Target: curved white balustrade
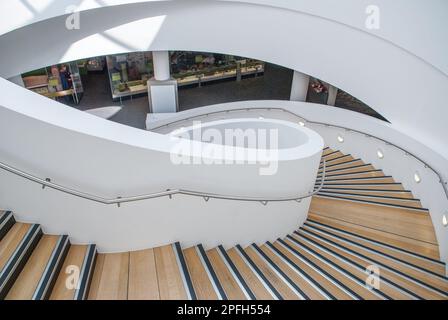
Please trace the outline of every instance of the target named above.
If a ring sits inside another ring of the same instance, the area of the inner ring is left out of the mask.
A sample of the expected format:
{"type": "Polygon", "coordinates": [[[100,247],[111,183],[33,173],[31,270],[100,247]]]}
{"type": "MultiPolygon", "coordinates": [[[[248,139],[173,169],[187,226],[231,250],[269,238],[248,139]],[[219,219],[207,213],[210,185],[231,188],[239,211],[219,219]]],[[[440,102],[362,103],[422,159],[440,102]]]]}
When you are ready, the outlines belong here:
{"type": "MultiPolygon", "coordinates": [[[[310,130],[284,121],[277,122],[276,128],[301,136],[296,147],[279,149],[278,158],[271,159],[276,165],[274,174],[259,174],[271,164],[245,162],[235,148],[227,145],[218,146],[225,164],[207,164],[220,156],[201,153],[208,144],[197,141],[191,141],[192,149],[176,149],[180,142],[169,136],[137,129],[111,122],[65,106],[30,92],[21,90],[13,84],[0,79],[9,94],[0,96],[0,161],[42,178],[50,177],[55,183],[88,193],[110,198],[156,192],[177,188],[218,194],[264,198],[293,197],[312,191],[323,144],[322,139],[310,130]],[[172,161],[172,154],[199,159],[199,163],[181,164],[172,161]],[[22,99],[15,99],[20,92],[22,99]],[[307,158],[298,156],[305,154],[307,158]]],[[[96,243],[105,251],[133,250],[181,240],[190,245],[199,240],[207,246],[222,243],[229,246],[238,243],[247,244],[253,241],[259,242],[275,238],[291,231],[306,219],[309,201],[267,204],[211,199],[207,203],[203,199],[180,195],[131,203],[122,204],[120,208],[99,204],[40,186],[2,170],[0,174],[0,207],[14,210],[19,220],[40,222],[46,232],[58,234],[69,233],[74,243],[96,243]]],[[[270,125],[268,120],[253,119],[257,123],[270,125]]]]}
{"type": "Polygon", "coordinates": [[[439,157],[434,157],[430,150],[393,128],[390,124],[371,117],[341,109],[328,106],[308,103],[287,101],[241,101],[230,103],[218,104],[189,110],[174,114],[169,118],[147,123],[148,129],[154,131],[162,133],[169,133],[173,128],[186,127],[199,118],[203,122],[227,119],[227,117],[238,118],[268,117],[272,119],[300,122],[312,129],[324,138],[325,144],[332,148],[365,160],[403,183],[405,189],[412,191],[414,196],[422,200],[422,205],[430,210],[431,217],[439,245],[441,260],[448,261],[448,233],[443,223],[443,217],[448,207],[448,201],[442,184],[447,180],[440,181],[440,177],[423,163],[400,149],[379,139],[394,143],[408,151],[418,155],[422,160],[432,164],[438,172],[445,176],[448,169],[444,166],[445,160],[439,157]],[[417,184],[414,179],[415,170],[421,174],[421,181],[417,184]],[[349,127],[358,132],[343,129],[337,126],[349,127]],[[314,124],[305,120],[321,122],[326,124],[314,124]],[[382,151],[381,158],[378,154],[378,150],[382,151]],[[339,136],[343,137],[343,143],[338,138],[339,136]]]}

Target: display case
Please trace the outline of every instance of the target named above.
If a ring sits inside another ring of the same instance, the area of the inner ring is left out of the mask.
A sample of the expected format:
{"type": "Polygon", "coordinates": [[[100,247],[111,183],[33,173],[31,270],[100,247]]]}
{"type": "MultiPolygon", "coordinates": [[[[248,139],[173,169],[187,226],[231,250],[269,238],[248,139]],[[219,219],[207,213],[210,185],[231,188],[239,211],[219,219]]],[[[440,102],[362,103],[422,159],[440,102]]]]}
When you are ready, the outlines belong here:
{"type": "Polygon", "coordinates": [[[153,69],[152,56],[151,52],[136,52],[127,54],[111,55],[106,57],[106,62],[112,95],[112,99],[121,99],[124,97],[147,93],[147,82],[153,75],[153,69]]]}
{"type": "Polygon", "coordinates": [[[37,93],[53,99],[57,99],[61,97],[69,97],[64,99],[66,103],[70,104],[70,96],[72,97],[73,103],[78,104],[84,91],[82,80],[77,61],[61,64],[47,67],[22,74],[22,79],[26,88],[37,93]]]}
{"type": "Polygon", "coordinates": [[[200,85],[207,82],[218,81],[228,79],[234,79],[239,80],[244,77],[260,75],[264,73],[264,63],[261,61],[228,55],[196,52],[186,52],[178,51],[171,53],[171,69],[172,77],[177,80],[179,86],[200,85]]]}

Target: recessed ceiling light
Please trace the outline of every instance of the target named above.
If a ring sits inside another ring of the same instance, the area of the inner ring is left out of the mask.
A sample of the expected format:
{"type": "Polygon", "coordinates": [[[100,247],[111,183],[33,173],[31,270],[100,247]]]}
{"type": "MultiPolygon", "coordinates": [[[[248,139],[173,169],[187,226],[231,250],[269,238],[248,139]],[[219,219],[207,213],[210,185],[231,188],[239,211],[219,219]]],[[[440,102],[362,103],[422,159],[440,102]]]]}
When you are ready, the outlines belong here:
{"type": "Polygon", "coordinates": [[[421,178],[418,172],[415,172],[414,175],[414,180],[416,183],[420,183],[421,182],[421,178]]]}
{"type": "Polygon", "coordinates": [[[343,143],[344,142],[344,138],[340,135],[338,135],[337,138],[338,142],[343,143]]]}
{"type": "Polygon", "coordinates": [[[448,226],[448,219],[446,214],[444,214],[442,218],[442,223],[444,227],[448,226]]]}
{"type": "Polygon", "coordinates": [[[303,127],[304,125],[305,127],[305,123],[303,121],[299,121],[299,125],[303,127]]]}
{"type": "Polygon", "coordinates": [[[257,119],[263,120],[265,118],[263,116],[259,116],[259,118],[257,119]]]}
{"type": "Polygon", "coordinates": [[[380,148],[379,150],[378,148],[377,153],[378,158],[383,159],[384,158],[384,154],[382,150],[380,148]]]}

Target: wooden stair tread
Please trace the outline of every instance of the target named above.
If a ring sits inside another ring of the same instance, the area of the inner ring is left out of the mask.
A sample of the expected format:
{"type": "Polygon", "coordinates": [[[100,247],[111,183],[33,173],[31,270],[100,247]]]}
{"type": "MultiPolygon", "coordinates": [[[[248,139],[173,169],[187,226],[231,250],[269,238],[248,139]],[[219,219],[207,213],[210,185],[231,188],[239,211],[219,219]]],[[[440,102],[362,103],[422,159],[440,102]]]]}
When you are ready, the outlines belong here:
{"type": "Polygon", "coordinates": [[[297,257],[287,249],[282,246],[279,242],[275,242],[273,245],[281,252],[286,256],[302,270],[312,278],[322,287],[330,294],[336,299],[341,300],[352,300],[352,297],[342,290],[323,274],[312,266],[297,257]]]}
{"type": "Polygon", "coordinates": [[[6,296],[6,300],[28,300],[32,298],[42,275],[59,238],[58,236],[47,235],[43,235],[21,272],[6,296]]]}
{"type": "Polygon", "coordinates": [[[207,255],[226,294],[229,300],[242,300],[247,298],[228,268],[221,258],[217,249],[215,248],[207,251],[207,255]]]}
{"type": "Polygon", "coordinates": [[[16,222],[0,242],[0,270],[2,270],[5,265],[16,249],[28,231],[32,224],[18,223],[16,222]]]}
{"type": "Polygon", "coordinates": [[[267,279],[276,289],[284,299],[291,300],[298,300],[299,298],[288,286],[267,264],[255,251],[254,247],[248,247],[244,249],[244,250],[261,271],[267,279]]]}
{"type": "Polygon", "coordinates": [[[158,284],[157,274],[154,251],[153,249],[142,250],[130,252],[129,263],[129,274],[128,295],[128,299],[133,300],[156,300],[160,299],[158,284]]]}
{"type": "Polygon", "coordinates": [[[198,299],[203,300],[210,300],[208,299],[216,300],[218,297],[204,267],[196,250],[196,247],[192,247],[183,250],[184,255],[196,294],[198,299]]]}
{"type": "Polygon", "coordinates": [[[256,297],[257,299],[266,300],[273,300],[272,296],[269,292],[263,285],[257,277],[247,265],[237,252],[235,248],[230,248],[227,252],[232,261],[235,265],[250,288],[256,297]]]}
{"type": "Polygon", "coordinates": [[[315,225],[311,220],[308,224],[325,232],[348,240],[352,241],[369,248],[383,253],[411,264],[419,266],[433,272],[437,273],[441,275],[445,275],[445,269],[444,265],[423,258],[418,256],[412,255],[406,252],[379,244],[372,242],[367,239],[361,238],[351,234],[347,234],[337,229],[330,229],[329,227],[321,225],[315,225]]]}
{"type": "Polygon", "coordinates": [[[263,251],[281,270],[287,274],[289,278],[293,280],[295,284],[297,284],[306,295],[309,299],[316,300],[324,300],[327,298],[309,283],[300,275],[296,273],[293,269],[284,262],[270,250],[268,248],[266,245],[263,245],[260,247],[263,251]]]}
{"type": "Polygon", "coordinates": [[[435,245],[438,245],[430,217],[427,213],[394,207],[384,206],[378,207],[378,205],[367,203],[361,203],[339,199],[332,199],[313,196],[310,207],[310,212],[331,218],[336,218],[340,220],[399,235],[435,245]]]}
{"type": "Polygon", "coordinates": [[[78,270],[81,270],[86,252],[87,248],[87,245],[71,245],[66,257],[64,263],[58,276],[50,296],[50,300],[74,300],[75,288],[74,284],[67,286],[68,281],[70,285],[70,276],[73,275],[73,267],[78,268],[78,270]]]}
{"type": "Polygon", "coordinates": [[[116,253],[98,254],[88,298],[90,300],[126,300],[127,296],[129,265],[129,252],[123,253],[116,253]]]}
{"type": "MultiPolygon", "coordinates": [[[[381,277],[386,278],[390,280],[394,283],[425,299],[444,299],[444,297],[438,293],[424,287],[400,275],[380,267],[381,277]]],[[[321,240],[317,238],[313,238],[314,242],[315,241],[324,247],[328,248],[340,254],[361,265],[365,268],[372,265],[372,262],[362,257],[360,257],[353,253],[344,251],[340,247],[328,244],[321,240]]]]}
{"type": "Polygon", "coordinates": [[[158,247],[153,249],[156,263],[157,275],[159,287],[159,291],[160,299],[165,300],[183,300],[187,299],[187,294],[180,273],[179,268],[172,245],[165,245],[167,246],[158,247]]]}

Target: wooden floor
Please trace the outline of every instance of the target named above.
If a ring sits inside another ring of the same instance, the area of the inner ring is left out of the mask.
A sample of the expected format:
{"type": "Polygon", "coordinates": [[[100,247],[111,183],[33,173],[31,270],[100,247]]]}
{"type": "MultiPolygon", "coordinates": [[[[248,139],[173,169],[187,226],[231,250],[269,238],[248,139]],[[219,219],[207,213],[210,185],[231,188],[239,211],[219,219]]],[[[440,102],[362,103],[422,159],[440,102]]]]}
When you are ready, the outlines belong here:
{"type": "MultiPolygon", "coordinates": [[[[308,218],[304,225],[294,232],[276,241],[242,247],[238,246],[226,249],[221,246],[205,250],[201,245],[185,248],[173,244],[139,251],[119,253],[96,253],[91,245],[70,245],[66,252],[57,249],[60,237],[47,235],[41,237],[13,276],[15,281],[8,287],[0,285],[0,292],[7,299],[32,299],[45,282],[50,288],[48,298],[55,300],[89,299],[94,300],[142,300],[175,299],[239,299],[344,300],[379,300],[448,299],[448,282],[445,264],[440,261],[438,244],[428,210],[399,183],[360,159],[326,148],[323,153],[327,168],[327,176],[322,190],[312,198],[308,218]],[[56,268],[50,261],[57,261],[60,255],[60,266],[56,268]],[[374,276],[373,272],[380,272],[379,278],[374,276]],[[47,281],[44,275],[54,275],[47,281]],[[75,281],[74,274],[79,274],[75,281]]],[[[6,279],[7,266],[19,256],[17,250],[33,225],[15,222],[8,230],[0,230],[4,235],[0,242],[0,279],[6,279]]],[[[320,184],[320,174],[315,185],[320,184]]]]}

